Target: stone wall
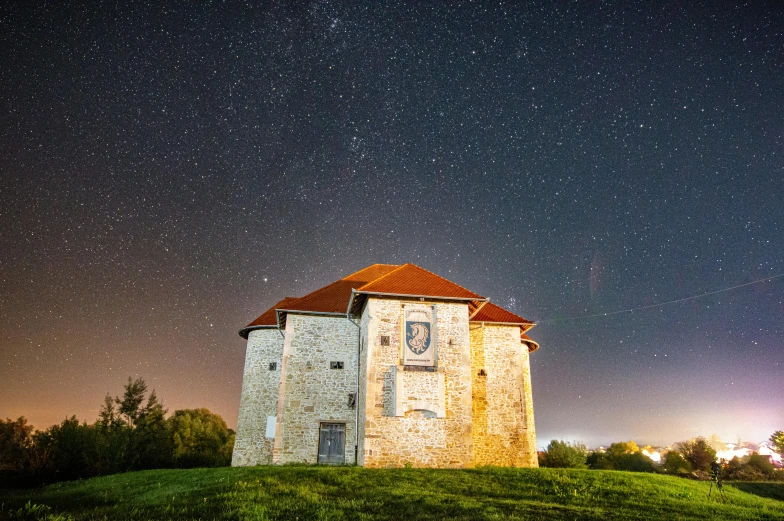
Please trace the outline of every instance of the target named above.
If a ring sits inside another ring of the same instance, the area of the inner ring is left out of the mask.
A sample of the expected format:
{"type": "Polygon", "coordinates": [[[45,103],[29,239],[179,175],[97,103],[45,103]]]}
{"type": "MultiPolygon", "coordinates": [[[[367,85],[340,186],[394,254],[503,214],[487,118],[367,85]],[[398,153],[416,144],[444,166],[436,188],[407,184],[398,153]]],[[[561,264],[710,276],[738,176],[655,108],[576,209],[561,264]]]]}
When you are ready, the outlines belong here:
{"type": "Polygon", "coordinates": [[[537,460],[530,378],[528,349],[520,340],[519,326],[509,326],[485,324],[472,324],[470,333],[472,362],[474,465],[483,465],[534,467],[538,466],[537,460]]]}
{"type": "Polygon", "coordinates": [[[470,467],[473,460],[473,440],[471,432],[471,369],[467,305],[462,303],[371,298],[365,307],[361,321],[363,343],[361,376],[366,388],[359,401],[363,435],[360,454],[360,464],[369,467],[392,467],[410,464],[417,467],[470,467]],[[417,371],[407,372],[398,369],[401,356],[401,310],[403,304],[437,305],[437,328],[438,372],[417,371]],[[438,378],[443,378],[443,417],[439,419],[437,410],[411,409],[410,404],[433,402],[433,389],[438,389],[438,378]],[[403,416],[396,416],[395,396],[401,397],[402,391],[403,416]],[[381,336],[389,336],[389,346],[382,345],[381,336]],[[396,394],[396,384],[402,386],[396,394]]]}
{"type": "Polygon", "coordinates": [[[518,326],[469,324],[467,305],[458,303],[369,298],[358,326],[344,317],[288,314],[285,339],[277,329],[260,329],[249,333],[236,440],[232,461],[233,466],[295,462],[316,463],[321,421],[346,423],[345,463],[354,463],[357,414],[359,418],[359,464],[369,467],[417,466],[424,467],[465,467],[485,465],[537,467],[536,446],[528,348],[520,342],[518,326]],[[401,363],[401,305],[436,305],[438,360],[435,370],[405,368],[401,363]],[[349,407],[348,394],[357,391],[357,373],[360,379],[356,408],[349,407]],[[332,361],[344,362],[343,369],[329,369],[332,361]],[[389,336],[389,346],[382,345],[381,336],[389,336]],[[357,368],[358,333],[361,349],[357,368]],[[270,362],[276,362],[275,370],[268,369],[270,362]]]}
{"type": "Polygon", "coordinates": [[[283,344],[283,337],[277,329],[260,329],[249,332],[248,339],[237,430],[232,458],[232,466],[244,466],[271,463],[274,439],[265,437],[268,418],[276,416],[283,344]],[[269,363],[276,363],[275,370],[269,370],[269,363]]]}
{"type": "Polygon", "coordinates": [[[288,313],[286,323],[286,338],[283,353],[283,371],[281,376],[277,431],[273,462],[279,464],[295,462],[317,463],[320,422],[346,423],[345,464],[355,463],[356,423],[356,406],[349,407],[349,393],[356,393],[359,327],[342,316],[325,316],[303,315],[288,313]],[[343,369],[330,369],[330,362],[343,362],[343,369]]]}

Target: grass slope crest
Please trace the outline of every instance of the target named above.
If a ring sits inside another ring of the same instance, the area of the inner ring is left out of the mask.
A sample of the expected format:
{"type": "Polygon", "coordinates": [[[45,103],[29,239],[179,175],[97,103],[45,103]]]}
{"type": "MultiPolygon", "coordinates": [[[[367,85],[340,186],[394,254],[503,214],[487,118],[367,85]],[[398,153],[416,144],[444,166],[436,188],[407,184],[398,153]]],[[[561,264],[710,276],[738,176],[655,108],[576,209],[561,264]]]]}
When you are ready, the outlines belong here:
{"type": "Polygon", "coordinates": [[[467,470],[428,469],[366,469],[355,467],[286,466],[282,467],[225,468],[141,471],[52,485],[38,490],[0,490],[0,519],[61,521],[121,519],[130,520],[164,519],[177,520],[292,520],[327,519],[390,520],[411,519],[494,520],[603,519],[762,520],[784,519],[784,483],[739,483],[726,485],[724,502],[715,492],[708,498],[710,483],[665,476],[624,472],[556,469],[523,469],[487,467],[467,470]]]}

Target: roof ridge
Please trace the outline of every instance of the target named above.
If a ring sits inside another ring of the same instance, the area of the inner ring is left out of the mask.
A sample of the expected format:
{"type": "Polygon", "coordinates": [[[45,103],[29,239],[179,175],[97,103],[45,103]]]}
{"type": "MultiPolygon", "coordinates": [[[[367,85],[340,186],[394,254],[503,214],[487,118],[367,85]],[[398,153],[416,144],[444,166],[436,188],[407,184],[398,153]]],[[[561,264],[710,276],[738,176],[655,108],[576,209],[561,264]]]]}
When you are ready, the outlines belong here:
{"type": "MultiPolygon", "coordinates": [[[[353,273],[326,285],[318,288],[300,297],[294,297],[298,300],[302,300],[308,297],[317,292],[324,290],[341,282],[345,282],[348,278],[360,272],[377,265],[378,264],[372,264],[353,273]]],[[[395,265],[390,264],[391,267],[395,265]]]]}
{"type": "MultiPolygon", "coordinates": [[[[479,307],[469,318],[470,321],[481,322],[487,322],[487,320],[475,320],[476,316],[479,315],[480,311],[485,310],[485,308],[491,309],[496,308],[515,317],[521,321],[520,323],[534,327],[536,323],[517,314],[495,303],[488,300],[485,304],[479,307]]],[[[489,322],[487,323],[502,323],[500,322],[489,322]]]]}
{"type": "MultiPolygon", "coordinates": [[[[359,273],[375,266],[396,266],[395,270],[403,266],[401,265],[385,263],[374,263],[354,272],[340,279],[342,281],[344,281],[355,275],[359,273]]],[[[373,279],[376,280],[378,279],[373,279]]]]}
{"type": "Polygon", "coordinates": [[[448,279],[426,269],[412,263],[411,265],[428,273],[442,280],[450,283],[454,285],[467,292],[472,293],[478,295],[481,299],[486,299],[486,297],[480,295],[467,288],[456,283],[449,279],[448,279]]]}
{"type": "Polygon", "coordinates": [[[378,281],[392,274],[406,266],[410,264],[414,265],[410,263],[407,263],[400,265],[396,268],[381,276],[377,278],[367,282],[358,288],[353,288],[358,291],[362,291],[362,288],[378,281]]]}
{"type": "Polygon", "coordinates": [[[301,297],[295,297],[296,300],[302,300],[310,296],[315,293],[325,289],[343,281],[343,279],[339,279],[322,287],[316,289],[306,294],[301,297]]]}

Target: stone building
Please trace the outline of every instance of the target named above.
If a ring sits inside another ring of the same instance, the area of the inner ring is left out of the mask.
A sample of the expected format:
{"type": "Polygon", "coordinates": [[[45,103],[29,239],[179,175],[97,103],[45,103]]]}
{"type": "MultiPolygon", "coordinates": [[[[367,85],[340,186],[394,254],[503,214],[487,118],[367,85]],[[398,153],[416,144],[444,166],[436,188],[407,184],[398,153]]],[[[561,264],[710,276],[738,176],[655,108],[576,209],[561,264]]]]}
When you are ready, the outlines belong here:
{"type": "Polygon", "coordinates": [[[374,264],[300,298],[284,298],[239,332],[248,341],[237,432],[232,466],[298,462],[361,465],[367,467],[413,466],[462,468],[480,465],[535,467],[537,462],[529,356],[539,345],[524,334],[535,324],[489,302],[486,298],[415,265],[374,264]]]}

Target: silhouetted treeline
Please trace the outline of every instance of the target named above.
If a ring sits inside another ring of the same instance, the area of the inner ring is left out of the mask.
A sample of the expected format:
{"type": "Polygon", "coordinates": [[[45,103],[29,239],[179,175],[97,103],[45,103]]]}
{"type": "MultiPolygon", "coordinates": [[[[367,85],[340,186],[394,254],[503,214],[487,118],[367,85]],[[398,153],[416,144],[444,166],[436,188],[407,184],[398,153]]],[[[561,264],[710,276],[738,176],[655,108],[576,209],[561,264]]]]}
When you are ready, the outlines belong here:
{"type": "Polygon", "coordinates": [[[147,385],[141,378],[134,381],[129,378],[122,397],[106,396],[97,421],[93,424],[81,423],[73,416],[46,430],[36,432],[23,416],[15,420],[0,420],[0,486],[31,486],[59,481],[87,478],[121,472],[158,468],[178,468],[226,466],[230,464],[235,434],[219,416],[206,409],[189,409],[175,411],[169,419],[154,390],[147,396],[147,385]]]}

